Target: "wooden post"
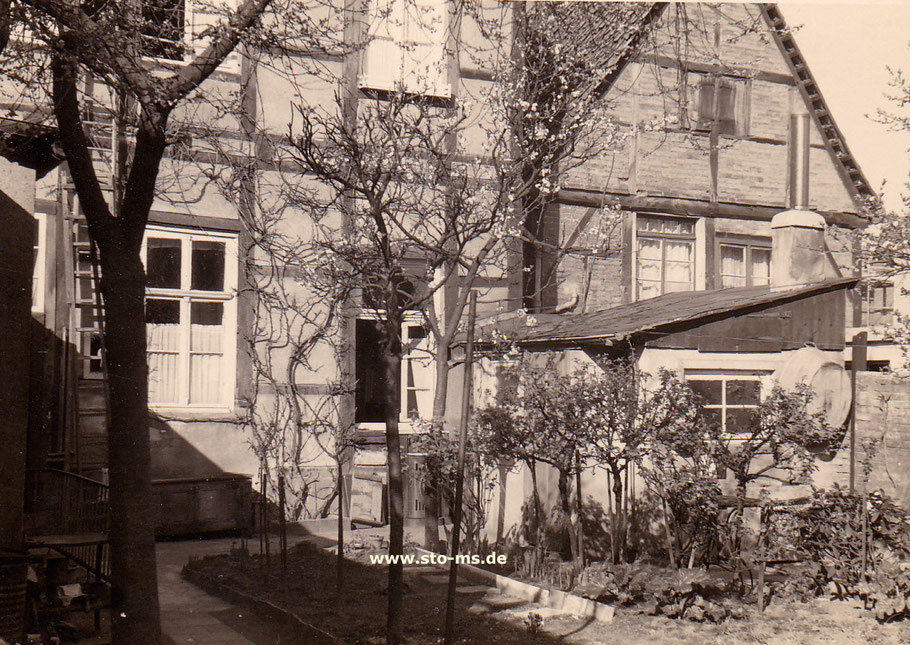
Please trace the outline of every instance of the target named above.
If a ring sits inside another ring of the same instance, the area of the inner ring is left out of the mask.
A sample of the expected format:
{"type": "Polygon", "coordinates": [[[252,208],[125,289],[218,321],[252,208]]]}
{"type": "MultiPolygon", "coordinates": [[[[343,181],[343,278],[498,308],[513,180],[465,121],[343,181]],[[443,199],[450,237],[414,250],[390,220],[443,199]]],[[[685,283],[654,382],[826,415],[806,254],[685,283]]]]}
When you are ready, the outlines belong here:
{"type": "Polygon", "coordinates": [[[343,456],[337,460],[337,498],[338,502],[337,531],[336,576],[336,590],[340,597],[343,586],[344,556],[344,487],[343,456]]]}
{"type": "Polygon", "coordinates": [[[264,469],[263,473],[261,495],[262,493],[262,535],[264,539],[265,553],[265,567],[266,581],[270,576],[270,545],[269,526],[270,520],[268,506],[267,488],[269,480],[268,474],[264,469]]]}
{"type": "Polygon", "coordinates": [[[287,547],[286,516],[285,477],[281,473],[278,478],[279,498],[279,539],[280,561],[281,579],[282,591],[287,592],[287,547]]]}
{"type": "Polygon", "coordinates": [[[856,438],[857,387],[857,376],[859,371],[865,371],[867,367],[867,354],[866,349],[868,336],[867,332],[861,332],[854,335],[851,344],[851,391],[852,408],[850,418],[849,457],[849,489],[852,495],[855,491],[856,438]]]}
{"type": "Polygon", "coordinates": [[[474,328],[476,317],[476,291],[472,291],[470,295],[467,334],[462,407],[459,425],[459,439],[456,470],[456,487],[453,512],[453,523],[450,556],[450,568],[447,597],[444,642],[448,645],[454,642],[454,617],[456,590],[458,571],[457,557],[459,549],[460,527],[464,488],[465,449],[467,430],[471,408],[473,351],[474,341],[474,328]]]}

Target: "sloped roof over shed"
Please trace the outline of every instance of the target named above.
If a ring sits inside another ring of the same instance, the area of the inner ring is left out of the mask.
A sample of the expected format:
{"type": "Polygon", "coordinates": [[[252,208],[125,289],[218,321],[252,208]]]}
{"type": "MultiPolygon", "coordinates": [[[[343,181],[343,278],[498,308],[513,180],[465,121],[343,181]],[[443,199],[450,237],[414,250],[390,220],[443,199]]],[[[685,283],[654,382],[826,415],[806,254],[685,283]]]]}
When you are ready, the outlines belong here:
{"type": "Polygon", "coordinates": [[[615,345],[643,332],[664,331],[670,332],[674,326],[689,323],[708,322],[752,310],[757,310],[831,291],[850,288],[859,280],[851,277],[828,280],[812,284],[776,289],[766,286],[730,288],[721,290],[678,292],[594,312],[571,314],[514,315],[479,321],[477,330],[478,342],[485,345],[506,339],[522,346],[539,345],[615,345]]]}

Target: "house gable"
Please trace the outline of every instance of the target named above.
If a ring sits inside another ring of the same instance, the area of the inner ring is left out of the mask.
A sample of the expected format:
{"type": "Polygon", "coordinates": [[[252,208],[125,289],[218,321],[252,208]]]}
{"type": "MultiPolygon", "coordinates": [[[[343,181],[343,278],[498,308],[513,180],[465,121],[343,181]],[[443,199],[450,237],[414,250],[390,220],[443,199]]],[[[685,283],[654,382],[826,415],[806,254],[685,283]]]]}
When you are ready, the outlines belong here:
{"type": "MultiPolygon", "coordinates": [[[[639,257],[642,227],[638,220],[641,215],[684,218],[696,225],[687,249],[690,272],[681,289],[712,289],[754,283],[750,276],[768,254],[771,217],[789,207],[791,116],[809,112],[809,208],[822,214],[829,224],[850,229],[865,225],[861,202],[872,191],[852,157],[785,23],[774,5],[681,3],[657,6],[660,12],[645,35],[630,46],[628,61],[620,62],[605,96],[605,105],[618,129],[618,144],[566,173],[556,204],[548,210],[546,227],[558,248],[567,249],[552,278],[557,306],[577,302],[576,311],[592,311],[649,296],[641,291],[639,257]],[[731,283],[720,265],[736,253],[743,281],[731,283]],[[623,219],[602,211],[606,205],[625,212],[624,221],[610,225],[606,218],[623,219]]],[[[830,238],[827,243],[841,274],[853,262],[842,241],[830,238]]]]}
{"type": "Polygon", "coordinates": [[[785,209],[787,202],[787,148],[790,114],[804,108],[812,114],[810,207],[821,212],[858,213],[855,196],[870,192],[866,181],[853,160],[776,6],[727,4],[720,7],[689,3],[667,6],[632,60],[620,71],[606,98],[615,121],[621,124],[625,141],[620,150],[602,155],[571,174],[565,186],[568,190],[603,191],[611,195],[646,195],[654,198],[681,199],[717,204],[720,213],[727,204],[785,209]],[[714,80],[718,78],[721,107],[729,121],[714,145],[704,120],[714,80]]]}

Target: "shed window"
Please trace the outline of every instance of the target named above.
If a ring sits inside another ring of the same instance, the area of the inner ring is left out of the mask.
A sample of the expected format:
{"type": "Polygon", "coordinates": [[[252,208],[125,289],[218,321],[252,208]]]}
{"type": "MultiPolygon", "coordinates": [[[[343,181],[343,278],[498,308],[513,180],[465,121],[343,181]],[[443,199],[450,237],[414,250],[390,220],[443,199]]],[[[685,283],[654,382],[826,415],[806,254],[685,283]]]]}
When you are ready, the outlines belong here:
{"type": "Polygon", "coordinates": [[[731,434],[740,434],[748,431],[755,419],[761,400],[761,389],[760,374],[745,372],[729,372],[712,374],[686,374],[686,381],[700,399],[703,416],[711,425],[731,434]]]}

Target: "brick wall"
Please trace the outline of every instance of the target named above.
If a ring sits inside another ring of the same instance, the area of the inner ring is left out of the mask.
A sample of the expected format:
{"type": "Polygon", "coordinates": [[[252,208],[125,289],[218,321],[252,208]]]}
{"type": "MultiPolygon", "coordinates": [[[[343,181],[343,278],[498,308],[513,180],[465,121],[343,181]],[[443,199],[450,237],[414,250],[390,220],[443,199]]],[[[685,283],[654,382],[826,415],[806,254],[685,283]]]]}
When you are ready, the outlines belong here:
{"type": "MultiPolygon", "coordinates": [[[[857,383],[856,414],[856,486],[862,491],[863,471],[863,462],[867,457],[868,442],[878,440],[878,445],[869,458],[871,469],[868,484],[869,490],[881,489],[893,496],[906,508],[910,508],[910,380],[875,372],[859,372],[857,383]]],[[[850,456],[848,435],[833,461],[821,466],[817,480],[820,485],[836,482],[844,486],[849,485],[849,470],[850,456]]]]}

